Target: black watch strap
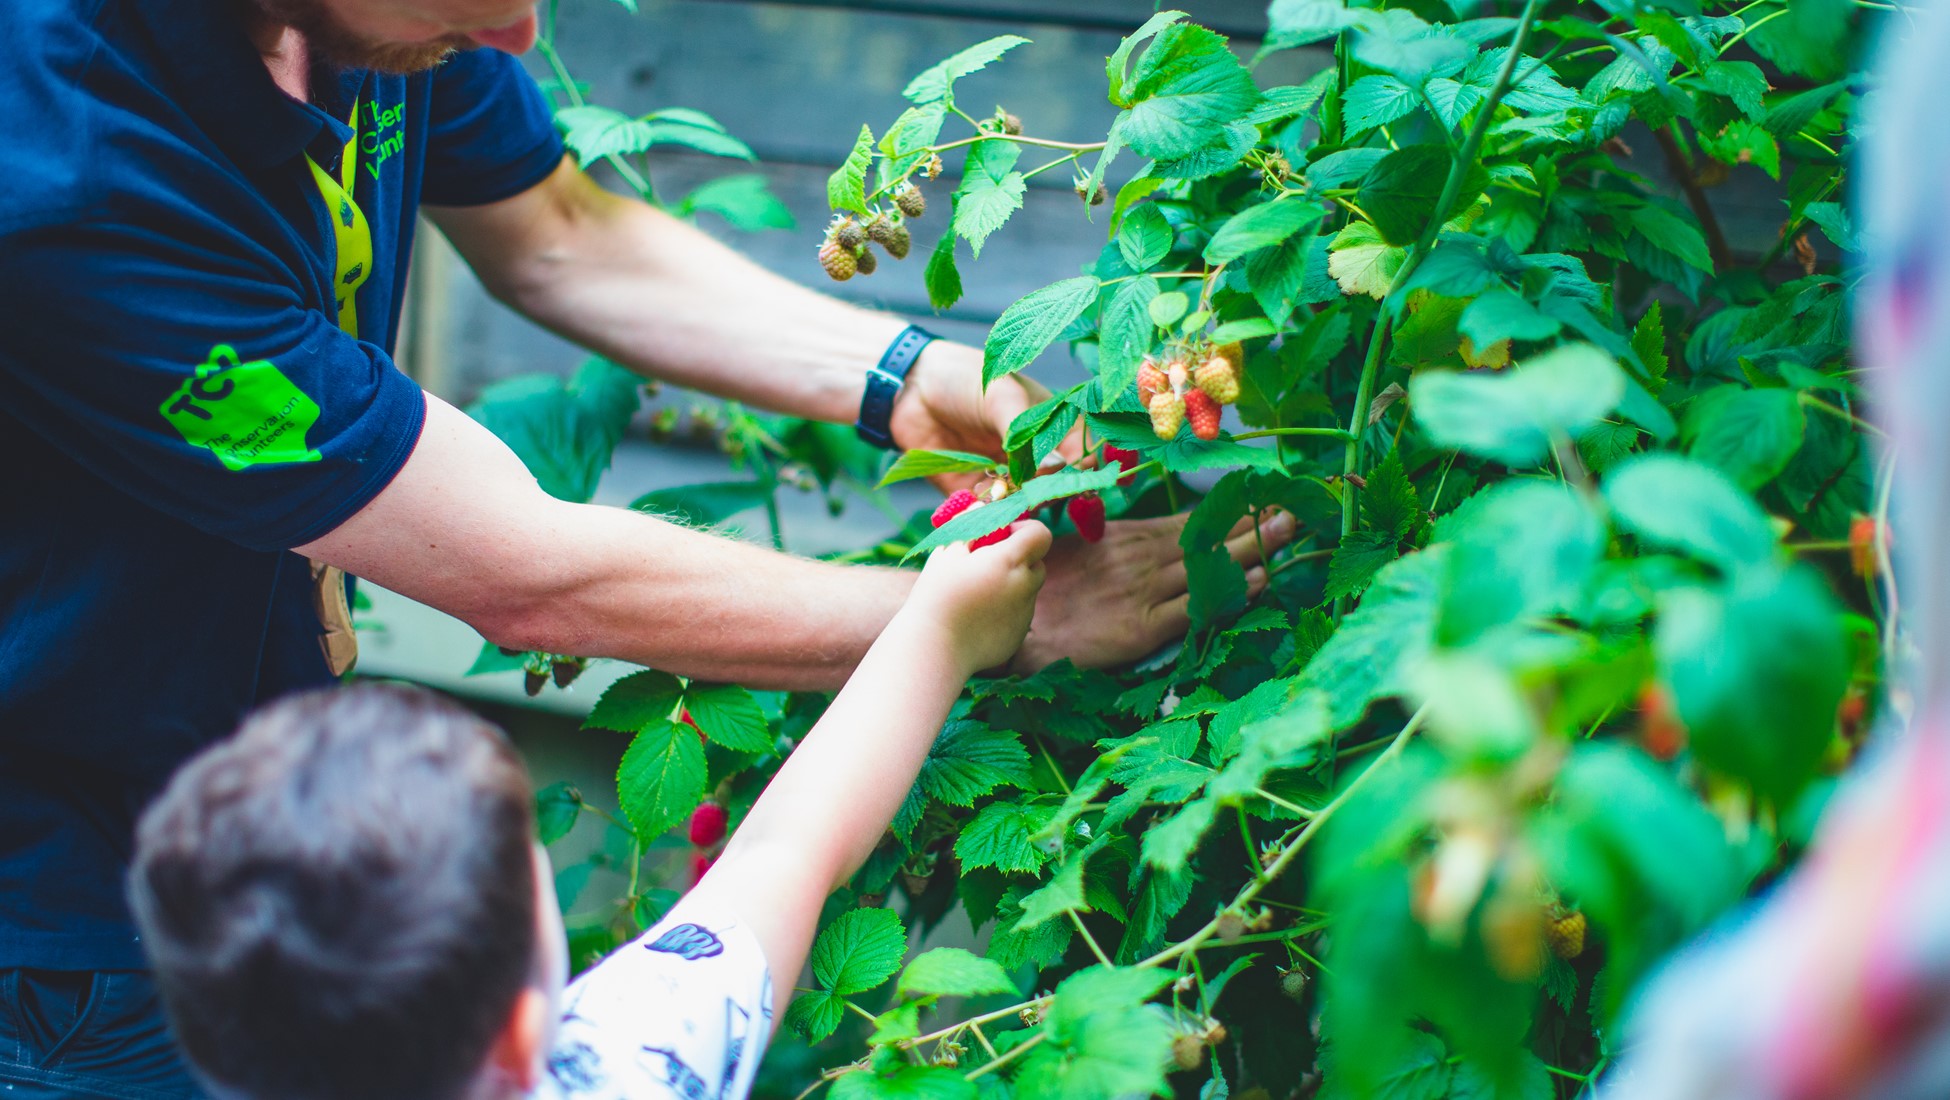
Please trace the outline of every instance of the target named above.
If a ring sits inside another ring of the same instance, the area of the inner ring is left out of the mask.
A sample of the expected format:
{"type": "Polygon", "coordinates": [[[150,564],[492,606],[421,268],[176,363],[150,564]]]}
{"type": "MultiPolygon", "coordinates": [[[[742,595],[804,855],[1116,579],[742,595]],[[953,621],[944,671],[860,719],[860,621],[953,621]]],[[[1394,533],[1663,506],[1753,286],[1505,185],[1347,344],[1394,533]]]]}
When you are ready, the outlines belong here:
{"type": "Polygon", "coordinates": [[[938,337],[916,326],[908,325],[889,346],[876,367],[868,371],[859,414],[855,427],[860,437],[867,442],[883,449],[895,448],[890,427],[891,411],[907,374],[925,347],[938,337]]]}

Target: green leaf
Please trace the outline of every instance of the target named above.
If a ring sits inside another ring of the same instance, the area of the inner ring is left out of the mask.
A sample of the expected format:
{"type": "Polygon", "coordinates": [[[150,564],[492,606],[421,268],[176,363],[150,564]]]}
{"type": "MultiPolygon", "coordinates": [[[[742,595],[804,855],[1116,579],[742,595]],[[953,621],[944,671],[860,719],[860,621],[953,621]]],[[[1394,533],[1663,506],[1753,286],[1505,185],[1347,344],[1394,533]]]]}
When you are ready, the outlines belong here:
{"type": "Polygon", "coordinates": [[[656,722],[669,720],[675,712],[684,692],[683,684],[673,675],[653,670],[644,670],[624,677],[614,682],[603,692],[584,723],[584,727],[635,733],[656,722]]]}
{"type": "Polygon", "coordinates": [[[980,957],[962,948],[944,947],[928,951],[915,958],[902,974],[897,989],[901,995],[975,996],[1012,993],[1018,989],[1003,968],[991,960],[980,957]]]}
{"type": "Polygon", "coordinates": [[[641,402],[641,378],[601,358],[590,358],[567,383],[552,375],[524,375],[490,385],[467,411],[515,452],[546,493],[573,503],[585,503],[593,497],[602,473],[609,468],[615,448],[641,402]]]}
{"type": "Polygon", "coordinates": [[[1740,579],[1728,593],[1702,587],[1670,589],[1660,597],[1655,650],[1694,755],[1712,769],[1744,781],[1777,806],[1785,806],[1816,773],[1833,735],[1835,714],[1850,674],[1839,608],[1817,574],[1802,566],[1779,571],[1762,569],[1740,579]]]}
{"type": "Polygon", "coordinates": [[[1768,89],[1767,79],[1760,67],[1750,62],[1721,60],[1709,63],[1701,74],[1701,82],[1711,91],[1727,97],[1752,121],[1762,121],[1766,112],[1764,96],[1768,89]]]}
{"type": "Polygon", "coordinates": [[[633,510],[701,527],[715,526],[742,512],[763,507],[772,501],[775,487],[757,479],[684,485],[649,491],[636,499],[629,505],[633,510]]]}
{"type": "Polygon", "coordinates": [[[867,213],[865,194],[866,173],[874,154],[874,138],[870,128],[863,125],[853,148],[844,162],[828,179],[828,201],[831,208],[837,211],[851,211],[863,215],[867,213]]]}
{"type": "Polygon", "coordinates": [[[1335,236],[1330,247],[1328,270],[1345,294],[1366,294],[1378,300],[1384,298],[1391,287],[1393,278],[1405,259],[1406,249],[1386,243],[1376,227],[1366,222],[1353,221],[1335,236]]]}
{"type": "Polygon", "coordinates": [[[640,839],[652,840],[685,820],[705,796],[706,767],[703,746],[694,730],[666,719],[659,719],[644,726],[627,749],[617,770],[619,804],[640,839]]]}
{"type": "Polygon", "coordinates": [[[1667,454],[1646,454],[1629,460],[1608,476],[1603,487],[1604,497],[1622,528],[1652,545],[1681,551],[1726,571],[1767,561],[1774,556],[1775,540],[1767,519],[1753,500],[1720,472],[1702,464],[1667,454]]]}
{"type": "Polygon", "coordinates": [[[1028,753],[1014,733],[967,720],[950,721],[939,734],[917,777],[916,787],[930,797],[951,806],[971,807],[976,800],[1002,786],[1021,786],[1029,783],[1030,767],[1028,753]]]}
{"type": "Polygon", "coordinates": [[[575,787],[568,782],[558,782],[536,792],[536,817],[538,840],[544,845],[552,845],[572,830],[579,817],[581,802],[575,787]]]}
{"type": "Polygon", "coordinates": [[[1296,235],[1277,246],[1263,249],[1250,255],[1246,261],[1246,277],[1255,299],[1269,319],[1277,324],[1285,324],[1302,296],[1309,249],[1318,238],[1311,235],[1296,235]]]}
{"type": "Polygon", "coordinates": [[[1106,70],[1109,86],[1108,98],[1112,104],[1127,108],[1130,104],[1124,93],[1127,78],[1129,57],[1135,48],[1150,39],[1169,26],[1187,17],[1185,12],[1172,10],[1155,13],[1135,31],[1124,38],[1107,60],[1106,70]]]}
{"type": "Polygon", "coordinates": [[[1350,10],[1342,0],[1273,0],[1268,10],[1269,28],[1268,49],[1285,49],[1320,41],[1332,37],[1357,24],[1359,13],[1350,10]]]}
{"type": "Polygon", "coordinates": [[[1493,284],[1497,284],[1501,271],[1489,257],[1481,242],[1470,237],[1447,237],[1436,244],[1408,282],[1407,289],[1428,289],[1440,297],[1469,298],[1481,294],[1493,284]]]}
{"type": "Polygon", "coordinates": [[[1029,39],[1014,35],[1001,35],[970,46],[917,75],[903,90],[903,97],[917,104],[925,104],[952,99],[952,86],[954,81],[979,71],[1000,58],[1015,47],[1029,43],[1029,39]]]}
{"type": "Polygon", "coordinates": [[[857,908],[845,912],[820,932],[811,952],[810,963],[813,974],[822,987],[840,996],[852,996],[868,992],[884,983],[898,971],[907,949],[907,934],[899,918],[892,910],[881,908],[857,908]]]}
{"type": "Polygon", "coordinates": [[[1058,282],[1031,293],[1006,309],[990,331],[984,350],[983,385],[988,385],[1029,365],[1097,300],[1100,281],[1088,275],[1058,282]]]}
{"type": "Polygon", "coordinates": [[[1441,1041],[1426,1032],[1408,1031],[1409,1042],[1393,1059],[1375,1062],[1354,1062],[1338,1057],[1338,1044],[1329,1042],[1321,1054],[1325,1080],[1316,1100],[1444,1100],[1454,1097],[1450,1090],[1452,1070],[1441,1041]]]}
{"type": "Polygon", "coordinates": [[[1763,121],[1763,126],[1778,138],[1785,140],[1799,133],[1845,89],[1845,84],[1836,82],[1797,93],[1779,101],[1770,107],[1763,121]]]}
{"type": "Polygon", "coordinates": [[[990,470],[997,465],[997,460],[990,457],[952,450],[935,451],[918,449],[902,452],[876,486],[881,488],[904,481],[923,478],[930,478],[945,474],[990,470]]]}
{"type": "MultiPolygon", "coordinates": [[[[1764,18],[1759,14],[1747,16],[1748,43],[1762,56],[1790,74],[1817,79],[1830,79],[1843,74],[1849,62],[1848,51],[1836,46],[1849,40],[1849,17],[1851,6],[1848,0],[1788,0],[1783,18],[1764,18]]],[[[1765,14],[1772,15],[1783,9],[1773,8],[1765,14]]]]}
{"type": "Polygon", "coordinates": [[[1390,532],[1365,530],[1354,532],[1344,537],[1330,560],[1324,598],[1330,600],[1358,594],[1366,589],[1378,570],[1398,557],[1398,538],[1390,532]]]}
{"type": "Polygon", "coordinates": [[[1157,328],[1170,329],[1188,314],[1191,308],[1191,298],[1184,292],[1176,290],[1158,293],[1147,305],[1147,314],[1157,328]]]}
{"type": "Polygon", "coordinates": [[[1566,344],[1498,373],[1489,375],[1431,371],[1416,375],[1410,382],[1410,406],[1418,422],[1437,445],[1466,451],[1516,468],[1534,467],[1549,455],[1553,439],[1568,440],[1612,411],[1624,394],[1624,375],[1612,357],[1590,344],[1566,344]]]}
{"type": "Polygon", "coordinates": [[[1162,161],[1185,157],[1222,140],[1228,125],[1241,120],[1258,104],[1260,96],[1254,80],[1218,33],[1194,25],[1175,23],[1161,30],[1134,67],[1128,93],[1130,112],[1121,129],[1123,141],[1138,154],[1162,161]]]}
{"type": "Polygon", "coordinates": [[[950,543],[975,539],[1006,527],[1030,511],[1050,501],[1090,491],[1100,491],[1113,486],[1121,474],[1116,470],[1086,471],[1067,469],[1033,479],[1016,493],[997,502],[979,507],[972,507],[931,533],[911,548],[902,560],[908,560],[950,543]]]}
{"type": "Polygon", "coordinates": [[[956,235],[952,228],[944,233],[931,253],[924,272],[924,281],[931,305],[938,310],[945,310],[956,304],[963,295],[963,285],[955,257],[956,235]]]}
{"type": "Polygon", "coordinates": [[[1090,907],[1085,898],[1083,874],[1085,866],[1086,853],[1079,852],[1067,859],[1049,881],[1022,899],[1022,915],[1015,927],[1019,931],[1025,931],[1045,922],[1059,918],[1068,912],[1090,912],[1090,907]]]}
{"type": "Polygon", "coordinates": [[[1852,218],[1840,204],[1833,202],[1817,202],[1808,204],[1804,210],[1804,215],[1821,229],[1831,242],[1845,251],[1860,252],[1859,233],[1852,218]]]}
{"type": "Polygon", "coordinates": [[[713,179],[692,190],[679,205],[680,214],[713,213],[741,232],[756,232],[768,229],[794,230],[797,223],[790,210],[772,191],[766,177],[754,172],[713,179]]]}
{"type": "Polygon", "coordinates": [[[1665,350],[1665,340],[1662,305],[1655,301],[1634,327],[1631,336],[1631,347],[1645,369],[1654,390],[1663,386],[1668,366],[1668,357],[1665,350]]]}
{"type": "Polygon", "coordinates": [[[1545,314],[1528,301],[1513,291],[1498,285],[1478,297],[1465,308],[1457,323],[1458,332],[1469,338],[1477,348],[1486,348],[1501,339],[1534,341],[1545,339],[1558,333],[1562,326],[1560,321],[1545,314]]]}
{"type": "Polygon", "coordinates": [[[1100,391],[1109,394],[1121,394],[1133,389],[1138,364],[1152,347],[1155,326],[1151,314],[1152,303],[1161,295],[1160,281],[1153,276],[1139,276],[1119,285],[1104,308],[1099,333],[1100,391]]]}
{"type": "Polygon", "coordinates": [[[796,996],[789,1005],[784,1021],[786,1026],[815,1044],[828,1038],[845,1018],[846,1010],[844,999],[825,992],[808,992],[796,996]]]}
{"type": "Polygon", "coordinates": [[[481,648],[474,661],[463,675],[472,676],[524,669],[526,664],[526,653],[505,654],[495,643],[484,641],[481,648]]]}
{"type": "Polygon", "coordinates": [[[1414,112],[1422,104],[1415,90],[1393,75],[1377,74],[1363,77],[1349,86],[1342,99],[1343,121],[1348,137],[1353,138],[1364,132],[1396,121],[1414,112]]]}
{"type": "Polygon", "coordinates": [[[1691,402],[1681,424],[1681,436],[1691,456],[1721,470],[1743,488],[1753,492],[1778,476],[1801,447],[1806,429],[1805,415],[1796,391],[1781,388],[1749,389],[1740,385],[1723,385],[1706,391],[1691,402]]]}
{"type": "Polygon", "coordinates": [[[557,127],[563,131],[564,142],[577,156],[579,162],[585,166],[606,156],[638,154],[650,148],[653,142],[652,128],[646,120],[632,117],[609,107],[586,105],[558,110],[554,117],[557,127]]]}
{"type": "Polygon", "coordinates": [[[693,721],[712,742],[739,752],[765,752],[773,749],[774,739],[762,710],[753,695],[745,688],[729,684],[703,684],[693,681],[686,689],[683,702],[693,721]]]}
{"type": "Polygon", "coordinates": [[[1247,208],[1231,218],[1215,232],[1204,250],[1203,257],[1208,264],[1228,263],[1257,250],[1279,244],[1298,233],[1318,225],[1324,216],[1322,208],[1308,201],[1276,200],[1247,208]]]}
{"type": "Polygon", "coordinates": [[[854,1072],[843,1075],[833,1083],[832,1100],[977,1100],[979,1089],[959,1071],[941,1066],[904,1064],[884,1073],[876,1070],[854,1072]]]}
{"type": "Polygon", "coordinates": [[[1120,253],[1128,267],[1134,272],[1147,272],[1170,252],[1175,238],[1175,232],[1158,206],[1148,203],[1135,207],[1125,218],[1119,229],[1116,240],[1120,253]]]}
{"type": "Polygon", "coordinates": [[[1655,247],[1675,256],[1685,263],[1707,273],[1713,270],[1711,256],[1703,234],[1696,224],[1658,205],[1648,204],[1631,211],[1630,219],[1631,226],[1655,247]]]}
{"type": "Polygon", "coordinates": [[[963,187],[956,193],[954,201],[953,226],[955,232],[970,243],[974,256],[978,259],[983,244],[990,234],[1003,226],[1022,205],[1027,190],[1023,173],[1011,171],[995,180],[980,171],[965,175],[963,187]]]}
{"type": "MultiPolygon", "coordinates": [[[[1415,667],[1432,646],[1437,603],[1447,582],[1447,556],[1452,547],[1434,546],[1398,559],[1376,572],[1358,608],[1349,614],[1305,666],[1287,713],[1303,716],[1316,699],[1326,700],[1330,729],[1345,729],[1360,720],[1374,700],[1403,692],[1402,673],[1415,667]]],[[[1275,715],[1274,722],[1295,720],[1275,715]]]]}
{"type": "Polygon", "coordinates": [[[1014,1082],[1019,1100],[1103,1100],[1114,1097],[1146,1096],[1166,1090],[1165,1067],[1170,1056],[1174,1029],[1165,1014],[1152,1011],[1145,1004],[1171,977],[1156,970],[1115,969],[1098,966],[1077,972],[1059,984],[1045,1024],[1049,1040],[1030,1052],[1014,1082]]]}
{"type": "Polygon", "coordinates": [[[732,136],[710,116],[690,109],[674,108],[645,115],[643,121],[648,125],[648,144],[675,144],[711,155],[751,161],[757,159],[752,150],[742,141],[732,136]]]}
{"type": "Polygon", "coordinates": [[[1049,860],[1049,853],[1032,841],[1054,812],[1055,807],[1042,804],[999,801],[985,806],[963,829],[955,844],[955,853],[965,869],[993,867],[1006,873],[1036,873],[1049,860]]]}
{"type": "Polygon", "coordinates": [[[1279,326],[1266,318],[1250,317],[1223,323],[1215,328],[1208,339],[1212,344],[1221,345],[1269,337],[1279,333],[1279,326]]]}
{"type": "Polygon", "coordinates": [[[1449,560],[1450,581],[1442,598],[1438,636],[1442,643],[1460,645],[1474,640],[1493,628],[1568,608],[1576,602],[1604,553],[1607,532],[1604,523],[1580,494],[1559,482],[1532,479],[1503,482],[1479,495],[1453,528],[1454,549],[1449,560]]]}
{"type": "Polygon", "coordinates": [[[1404,469],[1400,450],[1391,450],[1381,463],[1367,474],[1367,489],[1359,495],[1362,514],[1371,528],[1405,539],[1424,519],[1419,498],[1404,469]]]}
{"type": "MultiPolygon", "coordinates": [[[[1404,246],[1413,243],[1438,215],[1436,207],[1454,160],[1446,146],[1432,145],[1407,145],[1388,154],[1371,170],[1361,184],[1357,201],[1387,243],[1404,246]]],[[[1444,219],[1453,211],[1467,209],[1488,183],[1488,176],[1480,164],[1472,163],[1466,170],[1452,210],[1441,215],[1444,219]]]]}

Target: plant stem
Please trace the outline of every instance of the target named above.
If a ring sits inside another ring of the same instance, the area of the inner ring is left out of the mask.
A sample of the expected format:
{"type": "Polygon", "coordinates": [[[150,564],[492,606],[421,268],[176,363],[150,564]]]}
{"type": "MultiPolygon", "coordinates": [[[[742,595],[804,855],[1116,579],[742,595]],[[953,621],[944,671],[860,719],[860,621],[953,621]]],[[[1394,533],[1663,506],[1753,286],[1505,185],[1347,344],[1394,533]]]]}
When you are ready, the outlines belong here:
{"type": "Polygon", "coordinates": [[[1080,155],[1073,152],[1023,173],[1024,180],[1032,178],[1044,172],[1064,164],[1077,161],[1080,155]]]}
{"type": "Polygon", "coordinates": [[[1106,142],[1086,143],[1072,143],[1015,135],[984,132],[976,136],[957,140],[933,147],[933,152],[937,154],[986,140],[995,140],[1036,147],[1069,150],[1079,154],[1084,152],[1099,151],[1105,147],[1106,142]]]}
{"type": "Polygon", "coordinates": [[[1876,437],[1886,439],[1887,435],[1881,428],[1854,415],[1846,410],[1815,397],[1810,392],[1804,391],[1798,395],[1799,402],[1806,406],[1828,414],[1849,423],[1858,430],[1876,437]]]}
{"type": "MultiPolygon", "coordinates": [[[[1429,222],[1404,257],[1383,300],[1358,382],[1344,456],[1343,475],[1348,479],[1360,472],[1362,460],[1361,436],[1367,427],[1383,348],[1404,287],[1434,243],[1460,193],[1464,177],[1477,158],[1498,105],[1510,87],[1526,40],[1541,8],[1541,0],[1527,0],[1495,82],[1454,159],[1429,222]]],[[[1353,534],[1358,524],[1358,491],[1350,479],[1342,485],[1342,537],[1353,534]]],[[[1343,596],[1335,601],[1336,618],[1345,613],[1347,599],[1343,596]]]]}
{"type": "Polygon", "coordinates": [[[1345,440],[1350,439],[1349,433],[1337,427],[1292,427],[1263,429],[1236,434],[1232,438],[1237,441],[1271,437],[1310,436],[1331,438],[1345,440]]]}
{"type": "Polygon", "coordinates": [[[871,1023],[878,1027],[878,1019],[871,1013],[861,1008],[852,1002],[844,999],[842,1002],[846,1008],[871,1023]]]}
{"type": "MultiPolygon", "coordinates": [[[[546,60],[572,106],[584,106],[585,102],[574,80],[550,40],[546,38],[537,38],[536,48],[546,60]]],[[[620,156],[610,155],[604,158],[647,203],[660,206],[651,181],[620,156]]]]}
{"type": "MultiPolygon", "coordinates": [[[[1375,774],[1401,753],[1421,725],[1426,712],[1425,706],[1413,715],[1384,751],[1358,776],[1351,781],[1285,844],[1279,856],[1265,868],[1265,875],[1242,888],[1228,909],[1236,911],[1248,904],[1272,881],[1281,875],[1334,813],[1375,774]]],[[[1216,916],[1202,928],[1187,939],[1137,964],[1140,968],[1158,966],[1196,950],[1218,932],[1219,920],[1216,916]]],[[[1536,6],[1534,0],[1528,10],[1536,6]]]]}
{"type": "Polygon", "coordinates": [[[1075,909],[1065,910],[1077,931],[1093,954],[1104,967],[1114,967],[1113,962],[1105,953],[1082,921],[1079,913],[1075,909]]]}
{"type": "Polygon", "coordinates": [[[1692,210],[1701,223],[1709,250],[1709,256],[1716,271],[1724,270],[1730,262],[1729,246],[1708,197],[1699,182],[1695,166],[1680,146],[1675,122],[1654,131],[1654,136],[1668,165],[1668,169],[1682,189],[1692,210]]]}
{"type": "Polygon", "coordinates": [[[973,1081],[1002,1067],[1047,1039],[1047,1032],[1040,1032],[1015,1047],[1005,1054],[966,1075],[966,1080],[973,1081]]]}

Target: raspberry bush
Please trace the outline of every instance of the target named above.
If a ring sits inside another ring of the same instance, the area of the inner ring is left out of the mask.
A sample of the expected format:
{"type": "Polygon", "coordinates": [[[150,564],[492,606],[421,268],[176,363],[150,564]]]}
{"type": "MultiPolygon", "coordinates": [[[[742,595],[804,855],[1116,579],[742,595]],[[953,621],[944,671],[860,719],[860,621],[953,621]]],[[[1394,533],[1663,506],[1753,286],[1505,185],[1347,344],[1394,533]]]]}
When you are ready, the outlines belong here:
{"type": "MultiPolygon", "coordinates": [[[[1838,0],[1392,6],[1273,0],[1264,51],[1331,45],[1333,64],[1300,85],[1266,87],[1223,37],[1165,11],[1124,40],[1105,68],[1116,121],[1102,141],[1044,135],[1005,108],[980,118],[956,101],[957,83],[1028,43],[1009,35],[972,46],[915,77],[904,114],[861,135],[829,183],[835,219],[807,254],[835,278],[858,278],[917,249],[938,308],[960,298],[964,257],[998,248],[1035,175],[1064,170],[1108,243],[1093,265],[1017,301],[987,337],[989,383],[1065,346],[1092,376],[1017,419],[1006,458],[910,451],[881,481],[984,470],[989,480],[852,559],[905,560],[1035,511],[1091,536],[1110,518],[1183,512],[1192,629],[1184,643],[1133,669],[1046,671],[972,685],[874,859],[830,907],[790,1026],[818,1044],[799,1081],[841,1096],[1095,1100],[1150,1094],[1536,1098],[1577,1096],[1609,1062],[1633,985],[1692,933],[1791,865],[1878,702],[1881,670],[1898,645],[1886,537],[1887,479],[1857,413],[1840,258],[1857,243],[1839,198],[1859,77],[1848,68],[1855,9],[1838,0]],[[1235,521],[1278,506],[1304,524],[1257,602],[1223,544],[1235,521]],[[1737,254],[1716,222],[1710,191],[1726,182],[1779,195],[1779,238],[1760,256],[1737,254]],[[959,909],[981,933],[978,951],[939,947],[902,964],[911,938],[959,909]],[[1087,460],[1037,477],[1043,459],[1072,431],[1085,435],[1087,460]],[[1662,153],[1673,193],[1643,173],[1634,146],[1662,153]]],[[[824,701],[693,682],[645,669],[605,692],[588,724],[631,733],[603,862],[628,874],[625,897],[571,922],[579,958],[598,955],[657,915],[671,885],[641,872],[683,824],[707,861],[726,806],[732,826],[824,701]]],[[[636,389],[600,364],[548,392],[492,395],[480,411],[542,475],[586,495],[636,402],[636,389]],[[571,456],[522,433],[549,402],[584,418],[571,456]]],[[[841,434],[731,409],[718,423],[755,478],[645,499],[641,507],[711,522],[771,498],[794,466],[835,494],[883,473],[841,434]]],[[[642,148],[575,140],[596,109],[573,102],[563,121],[584,158],[640,154],[672,112],[615,126],[642,148]]],[[[542,793],[544,839],[559,838],[591,802],[559,785],[542,793]]]]}

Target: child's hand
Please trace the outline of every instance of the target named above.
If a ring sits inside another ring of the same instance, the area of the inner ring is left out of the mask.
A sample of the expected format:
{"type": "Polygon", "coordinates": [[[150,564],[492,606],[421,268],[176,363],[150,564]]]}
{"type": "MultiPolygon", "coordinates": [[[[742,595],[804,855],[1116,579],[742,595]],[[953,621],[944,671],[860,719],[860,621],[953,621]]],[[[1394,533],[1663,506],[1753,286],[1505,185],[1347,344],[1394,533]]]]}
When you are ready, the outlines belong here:
{"type": "Polygon", "coordinates": [[[1012,525],[1006,540],[972,551],[967,543],[956,543],[934,551],[901,614],[916,616],[944,633],[960,666],[967,676],[1008,663],[1020,646],[1029,628],[1037,594],[1045,578],[1041,561],[1052,543],[1051,531],[1039,521],[1019,520],[1012,525]]]}

